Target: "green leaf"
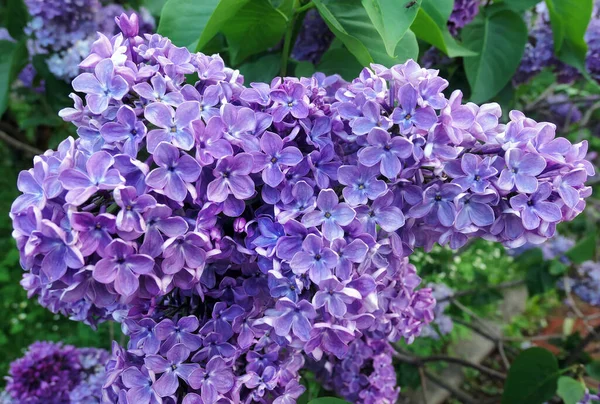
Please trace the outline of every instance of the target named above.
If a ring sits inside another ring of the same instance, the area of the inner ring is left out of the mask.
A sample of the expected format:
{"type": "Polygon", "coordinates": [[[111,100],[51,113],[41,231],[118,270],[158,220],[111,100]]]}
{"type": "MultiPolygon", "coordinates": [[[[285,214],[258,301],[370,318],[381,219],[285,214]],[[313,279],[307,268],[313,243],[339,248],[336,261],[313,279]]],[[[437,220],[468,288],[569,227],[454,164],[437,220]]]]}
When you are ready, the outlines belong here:
{"type": "Polygon", "coordinates": [[[370,20],[366,11],[361,4],[361,0],[313,0],[320,14],[335,35],[357,59],[362,67],[374,62],[388,66],[404,62],[409,58],[417,59],[418,53],[418,44],[415,36],[409,29],[398,44],[395,51],[396,57],[390,57],[387,53],[383,40],[370,20]]]}
{"type": "Polygon", "coordinates": [[[191,49],[199,50],[218,33],[221,28],[223,23],[233,16],[249,0],[168,0],[162,9],[158,30],[159,34],[169,37],[172,42],[178,46],[185,46],[191,49]]]}
{"type": "Polygon", "coordinates": [[[553,31],[555,53],[559,55],[563,45],[567,43],[573,46],[577,53],[583,53],[584,59],[587,50],[587,46],[585,42],[584,36],[591,17],[593,6],[593,0],[546,0],[546,4],[549,12],[553,31]]]}
{"type": "Polygon", "coordinates": [[[471,101],[478,103],[485,102],[500,92],[513,76],[519,66],[527,41],[527,28],[521,16],[509,10],[504,10],[487,17],[480,14],[473,22],[465,27],[462,32],[464,45],[478,53],[478,56],[464,57],[464,64],[466,75],[472,90],[471,101]]]}
{"type": "Polygon", "coordinates": [[[513,362],[509,370],[505,384],[501,404],[527,404],[542,403],[551,399],[556,392],[559,373],[558,362],[556,358],[550,351],[538,347],[534,347],[521,352],[513,362]]]}
{"type": "Polygon", "coordinates": [[[17,43],[5,40],[0,40],[0,63],[0,117],[5,112],[8,105],[9,94],[12,83],[18,74],[26,64],[27,60],[27,48],[25,42],[21,41],[17,43]]]}
{"type": "Polygon", "coordinates": [[[586,371],[588,375],[598,381],[600,381],[600,360],[596,360],[589,363],[585,366],[586,371]]]}
{"type": "Polygon", "coordinates": [[[448,16],[444,15],[450,4],[450,11],[452,8],[453,0],[423,0],[422,4],[417,16],[412,25],[411,29],[418,38],[434,46],[439,49],[450,57],[475,56],[477,53],[459,44],[449,32],[447,26],[448,16]]]}
{"type": "Polygon", "coordinates": [[[368,15],[371,21],[383,40],[387,54],[391,57],[395,57],[396,47],[413,22],[418,12],[421,0],[417,0],[418,3],[408,8],[402,7],[398,4],[398,0],[362,0],[362,4],[368,15]]]}
{"type": "Polygon", "coordinates": [[[338,398],[332,397],[322,397],[315,399],[311,400],[308,404],[350,404],[346,401],[338,398]]]}
{"type": "Polygon", "coordinates": [[[571,261],[577,264],[590,260],[594,259],[596,253],[597,243],[597,238],[595,233],[593,233],[578,242],[568,251],[565,254],[571,261]]]}
{"type": "Polygon", "coordinates": [[[558,380],[558,387],[556,392],[559,397],[564,401],[564,404],[576,404],[584,397],[585,393],[585,388],[582,383],[570,377],[565,376],[561,376],[558,380]]]}
{"type": "Polygon", "coordinates": [[[160,16],[163,7],[167,1],[168,0],[145,0],[144,5],[152,15],[156,16],[160,16]]]}
{"type": "Polygon", "coordinates": [[[268,54],[253,61],[242,64],[239,68],[240,72],[244,75],[244,83],[261,82],[270,83],[273,78],[278,75],[281,63],[281,54],[268,54]]]}
{"type": "Polygon", "coordinates": [[[527,272],[525,278],[527,288],[530,295],[535,295],[542,294],[550,290],[555,288],[557,278],[551,274],[547,263],[535,265],[530,267],[527,272]]]}
{"type": "Polygon", "coordinates": [[[24,36],[23,30],[27,23],[29,16],[28,10],[23,0],[9,0],[6,6],[4,24],[11,36],[16,39],[19,39],[24,36]]]}
{"type": "Polygon", "coordinates": [[[273,47],[279,43],[286,29],[287,23],[287,19],[284,14],[272,6],[268,0],[252,0],[244,6],[224,25],[222,30],[228,42],[231,59],[231,63],[235,66],[250,56],[254,55],[273,47]]]}
{"type": "Polygon", "coordinates": [[[516,11],[523,11],[533,7],[534,6],[539,3],[539,0],[504,0],[499,4],[503,4],[510,9],[516,11]]]}
{"type": "Polygon", "coordinates": [[[557,259],[553,259],[555,260],[550,261],[549,270],[550,274],[555,275],[559,275],[563,274],[567,271],[568,267],[557,259]]]}
{"type": "Polygon", "coordinates": [[[317,67],[317,71],[324,73],[327,75],[338,74],[347,81],[357,77],[363,67],[351,53],[345,48],[337,48],[335,49],[329,49],[323,56],[320,63],[317,67]]]}
{"type": "Polygon", "coordinates": [[[297,77],[310,77],[316,72],[316,68],[311,62],[305,61],[298,61],[300,62],[296,62],[294,69],[294,75],[297,77]]]}

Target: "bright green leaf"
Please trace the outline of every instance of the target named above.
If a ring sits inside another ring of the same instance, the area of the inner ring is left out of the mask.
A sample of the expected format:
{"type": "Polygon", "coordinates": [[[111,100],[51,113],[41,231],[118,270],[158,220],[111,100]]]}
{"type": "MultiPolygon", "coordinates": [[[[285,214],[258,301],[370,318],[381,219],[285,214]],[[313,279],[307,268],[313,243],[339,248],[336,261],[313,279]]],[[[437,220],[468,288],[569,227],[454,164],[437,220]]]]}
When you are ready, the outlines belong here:
{"type": "Polygon", "coordinates": [[[418,55],[418,46],[415,35],[409,29],[398,44],[395,51],[396,57],[392,58],[387,53],[382,39],[371,22],[365,9],[361,5],[361,0],[312,0],[319,12],[335,35],[357,59],[362,67],[374,62],[388,66],[404,62],[409,58],[415,59],[418,55]]]}
{"type": "Polygon", "coordinates": [[[395,51],[398,44],[413,22],[418,12],[421,0],[417,0],[417,3],[408,8],[402,7],[398,4],[398,0],[362,0],[362,4],[368,15],[371,21],[383,40],[387,54],[391,57],[396,57],[395,51]]]}
{"type": "Polygon", "coordinates": [[[586,46],[584,36],[591,17],[593,6],[593,0],[546,0],[546,4],[550,15],[553,31],[555,52],[559,52],[565,41],[572,43],[572,44],[585,50],[586,46]]]}
{"type": "Polygon", "coordinates": [[[268,0],[252,0],[244,6],[223,26],[222,30],[228,42],[231,62],[234,66],[245,60],[248,57],[259,53],[273,47],[279,43],[286,29],[287,24],[287,20],[284,14],[278,10],[274,8],[268,0]]]}
{"type": "Polygon", "coordinates": [[[479,54],[477,56],[465,57],[464,62],[465,71],[471,88],[471,101],[478,103],[485,102],[500,92],[513,76],[519,66],[527,41],[527,28],[521,16],[509,10],[504,10],[487,17],[480,15],[475,21],[464,28],[462,33],[464,45],[479,54]]]}
{"type": "Polygon", "coordinates": [[[332,397],[322,397],[315,399],[311,400],[308,404],[350,404],[346,401],[338,398],[332,397]]]}
{"type": "Polygon", "coordinates": [[[568,251],[564,254],[573,262],[579,264],[589,260],[593,260],[595,256],[597,245],[597,238],[595,233],[593,233],[578,242],[568,251]]]}
{"type": "Polygon", "coordinates": [[[240,72],[244,75],[244,83],[261,82],[270,83],[272,79],[278,75],[281,64],[281,56],[278,52],[277,54],[268,54],[250,62],[242,64],[239,68],[240,72]]]}
{"type": "Polygon", "coordinates": [[[576,404],[584,397],[585,393],[585,389],[582,383],[570,377],[565,376],[561,376],[558,380],[558,387],[556,392],[559,397],[564,401],[564,404],[576,404]]]}
{"type": "Polygon", "coordinates": [[[195,48],[199,50],[218,33],[221,28],[223,23],[233,16],[249,0],[168,0],[162,9],[158,30],[159,34],[166,36],[177,46],[185,46],[191,49],[195,48]]]}
{"type": "MultiPolygon", "coordinates": [[[[447,26],[447,17],[440,12],[440,5],[446,5],[450,4],[450,10],[453,0],[423,0],[423,2],[417,16],[412,25],[411,29],[418,38],[434,46],[439,49],[450,57],[475,56],[477,53],[459,44],[449,32],[447,26]]],[[[448,7],[442,7],[443,10],[448,7]]]]}
{"type": "Polygon", "coordinates": [[[24,34],[23,30],[27,23],[29,16],[28,10],[23,0],[8,0],[6,7],[6,13],[4,23],[8,31],[12,37],[16,39],[20,39],[24,34]]]}
{"type": "Polygon", "coordinates": [[[144,5],[152,15],[156,16],[160,16],[162,10],[167,0],[145,0],[144,5]]]}
{"type": "Polygon", "coordinates": [[[550,351],[538,347],[534,347],[521,352],[512,363],[505,384],[502,399],[502,404],[525,404],[542,403],[551,399],[556,392],[559,373],[558,362],[556,358],[550,351]]]}

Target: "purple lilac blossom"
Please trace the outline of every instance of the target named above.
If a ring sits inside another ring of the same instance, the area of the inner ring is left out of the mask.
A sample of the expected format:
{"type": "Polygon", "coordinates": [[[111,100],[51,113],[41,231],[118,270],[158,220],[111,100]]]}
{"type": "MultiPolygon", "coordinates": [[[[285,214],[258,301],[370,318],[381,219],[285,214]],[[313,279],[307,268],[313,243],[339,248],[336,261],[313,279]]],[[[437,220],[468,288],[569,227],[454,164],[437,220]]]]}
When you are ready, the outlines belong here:
{"type": "Polygon", "coordinates": [[[38,341],[29,346],[24,356],[11,363],[6,387],[7,397],[1,403],[10,404],[56,404],[69,403],[73,404],[84,403],[94,404],[102,402],[102,388],[105,373],[104,368],[109,357],[108,352],[102,349],[90,348],[78,348],[60,343],[38,341]]]}
{"type": "Polygon", "coordinates": [[[398,391],[390,359],[391,344],[401,339],[411,343],[434,318],[435,299],[407,259],[413,249],[440,243],[459,249],[472,237],[484,237],[515,248],[528,242],[539,244],[554,235],[556,223],[571,220],[583,210],[591,189],[583,183],[595,170],[585,159],[587,143],[574,144],[556,137],[553,124],[538,123],[513,110],[508,125],[500,124],[501,110],[497,104],[463,104],[460,90],[447,97],[441,92],[449,85],[436,71],[424,69],[412,60],[390,68],[373,64],[349,84],[338,76],[288,77],[246,87],[240,72],[227,68],[220,56],[188,52],[158,34],[139,36],[136,17],[119,17],[122,33],[110,38],[102,35],[83,64],[90,69],[74,80],[89,92],[86,101],[73,95],[75,106],[60,113],[83,134],[35,158],[34,167],[21,175],[18,188],[23,192],[10,209],[24,273],[22,285],[46,307],[90,324],[112,319],[120,321],[129,340],[126,346],[114,345],[104,390],[105,396],[151,403],[180,399],[186,403],[255,401],[293,403],[302,392],[299,373],[307,361],[353,362],[354,352],[368,346],[370,352],[353,375],[366,382],[347,390],[342,381],[329,383],[338,393],[365,402],[393,402],[398,391]],[[193,72],[200,78],[194,85],[186,82],[193,72]]]}
{"type": "Polygon", "coordinates": [[[448,29],[452,35],[456,35],[458,31],[473,20],[479,12],[479,7],[482,1],[480,0],[455,0],[454,2],[453,9],[448,21],[448,29]]]}

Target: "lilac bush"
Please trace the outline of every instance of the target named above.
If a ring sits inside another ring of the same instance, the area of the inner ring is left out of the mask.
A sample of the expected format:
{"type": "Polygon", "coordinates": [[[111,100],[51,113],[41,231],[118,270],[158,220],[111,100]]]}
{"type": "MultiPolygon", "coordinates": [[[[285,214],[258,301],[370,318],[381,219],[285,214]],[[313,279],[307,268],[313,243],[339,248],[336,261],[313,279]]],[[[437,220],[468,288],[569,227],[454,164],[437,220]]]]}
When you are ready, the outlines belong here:
{"type": "Polygon", "coordinates": [[[110,319],[120,321],[129,341],[125,348],[115,343],[104,386],[108,401],[123,403],[295,402],[304,390],[298,381],[305,362],[326,370],[323,381],[340,395],[363,402],[392,403],[397,392],[390,362],[391,343],[403,339],[411,343],[434,318],[435,301],[430,288],[419,288],[421,280],[407,258],[417,246],[430,249],[436,242],[460,249],[472,237],[483,237],[515,248],[528,242],[539,244],[553,236],[557,223],[570,220],[583,210],[591,189],[583,184],[595,169],[585,159],[587,144],[555,137],[555,125],[536,122],[513,110],[508,125],[500,124],[501,108],[496,104],[463,104],[459,90],[444,98],[448,82],[411,61],[389,68],[373,64],[349,84],[338,76],[288,77],[245,86],[240,72],[227,68],[219,55],[193,54],[159,35],[138,36],[137,17],[122,15],[117,20],[122,32],[93,48],[73,86],[86,96],[72,95],[75,105],[60,112],[63,118],[78,128],[79,139],[70,138],[34,159],[34,167],[19,176],[18,187],[23,194],[12,204],[11,217],[25,275],[21,284],[48,309],[91,324],[110,319]],[[351,366],[349,373],[360,384],[347,388],[348,379],[338,380],[333,368],[351,366]],[[578,173],[569,182],[568,202],[559,186],[568,173],[578,173]]]}
{"type": "Polygon", "coordinates": [[[2,398],[2,403],[11,404],[29,404],[100,403],[102,399],[102,388],[105,372],[104,368],[110,354],[105,350],[93,348],[78,348],[60,343],[38,341],[31,345],[23,357],[11,363],[6,389],[6,396],[2,398]]]}

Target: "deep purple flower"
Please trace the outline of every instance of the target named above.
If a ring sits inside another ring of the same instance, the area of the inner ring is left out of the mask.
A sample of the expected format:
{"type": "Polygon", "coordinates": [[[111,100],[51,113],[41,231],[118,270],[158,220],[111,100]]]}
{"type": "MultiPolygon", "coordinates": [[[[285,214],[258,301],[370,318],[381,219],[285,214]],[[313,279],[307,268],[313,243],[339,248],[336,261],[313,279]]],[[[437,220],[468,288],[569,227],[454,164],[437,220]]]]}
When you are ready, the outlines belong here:
{"type": "Polygon", "coordinates": [[[360,110],[361,114],[356,116],[351,122],[352,131],[357,135],[364,135],[370,133],[371,130],[376,127],[381,128],[384,130],[388,130],[392,125],[391,120],[387,117],[382,115],[381,112],[380,105],[372,101],[366,101],[360,110]]]}
{"type": "Polygon", "coordinates": [[[167,274],[174,274],[180,271],[184,266],[197,272],[201,272],[206,261],[206,253],[205,249],[209,240],[200,233],[195,233],[191,232],[186,234],[170,238],[163,245],[163,255],[164,259],[162,263],[163,272],[167,274]]]}
{"type": "Polygon", "coordinates": [[[456,219],[455,227],[459,230],[463,229],[472,224],[473,224],[479,227],[483,227],[491,225],[495,219],[494,211],[491,206],[496,204],[499,197],[494,191],[487,191],[489,192],[478,194],[466,194],[458,199],[458,213],[456,219]]]}
{"type": "Polygon", "coordinates": [[[453,184],[445,184],[441,185],[435,184],[425,190],[421,204],[413,206],[407,214],[411,217],[420,218],[426,215],[435,215],[441,224],[448,227],[453,225],[456,215],[456,207],[453,201],[456,196],[461,192],[460,186],[453,184]]]}
{"type": "Polygon", "coordinates": [[[77,206],[82,204],[99,190],[107,190],[114,189],[125,181],[116,169],[111,169],[114,163],[113,157],[107,153],[101,151],[92,155],[86,163],[86,173],[74,168],[65,170],[60,173],[59,179],[65,189],[69,190],[65,198],[67,202],[77,206]]]}
{"type": "Polygon", "coordinates": [[[309,112],[308,103],[309,103],[308,98],[305,94],[305,89],[303,85],[298,83],[295,83],[286,89],[280,89],[272,90],[270,94],[271,99],[278,105],[273,110],[273,122],[280,122],[284,120],[287,115],[291,113],[294,118],[299,119],[306,118],[309,112]]]}
{"type": "Polygon", "coordinates": [[[498,173],[498,170],[492,166],[489,159],[482,159],[474,154],[466,153],[460,161],[460,165],[456,164],[447,164],[445,171],[453,178],[452,182],[460,185],[463,190],[472,190],[473,192],[482,193],[490,186],[490,179],[498,173]]]}
{"type": "Polygon", "coordinates": [[[208,186],[208,199],[214,202],[224,202],[230,194],[240,200],[249,199],[255,193],[254,184],[249,175],[253,167],[253,156],[245,152],[232,157],[226,157],[219,161],[216,167],[213,171],[215,178],[208,186]]]}
{"type": "Polygon", "coordinates": [[[405,225],[405,219],[401,209],[392,205],[394,201],[394,194],[390,191],[374,200],[371,207],[364,205],[356,208],[357,217],[365,226],[366,232],[374,236],[376,235],[376,226],[378,226],[385,231],[390,232],[395,231],[405,225]]]}
{"type": "Polygon", "coordinates": [[[264,182],[271,187],[277,187],[284,179],[284,175],[282,171],[282,166],[293,166],[299,163],[302,159],[302,153],[295,147],[290,146],[283,148],[284,143],[280,136],[268,131],[261,136],[260,145],[263,153],[254,153],[254,171],[257,172],[260,170],[264,182]]]}
{"type": "Polygon", "coordinates": [[[117,215],[117,227],[122,230],[128,232],[132,231],[139,232],[144,232],[146,228],[145,221],[142,214],[149,209],[156,206],[156,201],[151,195],[144,195],[138,196],[135,188],[127,186],[129,187],[119,188],[114,191],[114,198],[116,203],[121,209],[117,215]]]}
{"type": "Polygon", "coordinates": [[[413,144],[406,138],[399,136],[395,136],[392,138],[388,132],[379,128],[374,128],[367,137],[368,147],[361,149],[358,155],[361,164],[371,167],[380,164],[380,173],[390,179],[395,179],[402,169],[402,163],[400,159],[405,159],[412,155],[413,149],[413,144]]]}
{"type": "Polygon", "coordinates": [[[312,281],[318,284],[322,280],[331,276],[331,270],[335,267],[338,258],[337,254],[327,247],[324,247],[322,238],[313,234],[309,234],[302,243],[302,251],[295,253],[290,263],[295,274],[302,274],[308,272],[312,281]]]}
{"type": "Polygon", "coordinates": [[[111,143],[123,142],[122,149],[124,153],[132,157],[136,157],[138,152],[138,147],[142,140],[146,135],[146,127],[142,121],[138,120],[137,115],[131,107],[123,105],[116,114],[117,122],[109,122],[103,125],[100,129],[100,133],[106,142],[111,143]]]}
{"type": "Polygon", "coordinates": [[[316,199],[314,195],[314,189],[304,181],[299,181],[293,186],[292,191],[293,202],[284,206],[282,211],[277,215],[277,219],[280,223],[284,224],[291,219],[294,219],[301,214],[306,214],[314,210],[316,203],[316,199]]]}
{"type": "Polygon", "coordinates": [[[183,96],[180,92],[172,91],[167,94],[167,83],[164,77],[160,75],[155,75],[150,79],[151,85],[146,82],[144,82],[134,85],[132,88],[136,93],[148,101],[162,103],[175,107],[177,107],[184,102],[183,96]]]}
{"type": "Polygon", "coordinates": [[[175,323],[169,319],[165,319],[156,325],[156,336],[162,341],[164,341],[161,346],[161,353],[166,353],[176,344],[181,343],[191,351],[196,351],[202,344],[202,340],[200,336],[194,332],[199,329],[199,322],[197,317],[193,316],[186,316],[181,318],[175,323]]]}
{"type": "Polygon", "coordinates": [[[215,159],[221,159],[225,157],[233,155],[232,145],[227,140],[223,139],[223,131],[212,129],[212,125],[219,124],[219,118],[211,118],[207,126],[200,120],[196,120],[192,124],[196,140],[196,159],[203,165],[208,165],[213,163],[215,159]]]}
{"type": "Polygon", "coordinates": [[[93,114],[102,114],[108,107],[110,100],[120,100],[126,95],[129,90],[129,85],[123,77],[114,74],[114,66],[112,60],[106,59],[98,63],[95,68],[94,73],[83,73],[74,79],[72,84],[75,91],[82,92],[87,94],[86,99],[88,107],[93,114]]]}
{"type": "Polygon", "coordinates": [[[110,214],[101,214],[97,216],[86,212],[74,212],[71,217],[71,227],[79,232],[79,239],[81,242],[80,252],[86,257],[97,251],[101,255],[104,250],[112,240],[111,234],[116,233],[116,217],[110,214]]]}
{"type": "Polygon", "coordinates": [[[510,199],[511,207],[521,213],[523,225],[527,230],[533,230],[539,227],[541,220],[552,223],[557,222],[563,217],[560,208],[555,204],[546,200],[552,192],[552,186],[548,183],[542,183],[534,193],[529,196],[522,194],[516,195],[510,199]]]}
{"type": "Polygon", "coordinates": [[[437,122],[437,117],[435,111],[431,106],[421,107],[417,108],[418,93],[411,84],[406,84],[398,90],[399,107],[395,108],[391,116],[392,121],[400,126],[400,133],[407,134],[412,130],[413,126],[419,129],[427,131],[437,122]]]}
{"type": "Polygon", "coordinates": [[[326,311],[335,317],[341,318],[347,313],[347,305],[353,302],[354,300],[363,298],[357,290],[345,286],[336,279],[334,278],[330,278],[324,280],[319,283],[319,291],[313,296],[313,304],[316,308],[325,307],[326,311]]]}
{"type": "Polygon", "coordinates": [[[158,404],[162,402],[162,399],[154,389],[155,378],[154,373],[150,373],[144,366],[141,370],[133,366],[123,370],[122,378],[124,386],[129,389],[126,395],[128,401],[143,404],[158,404]]]}
{"type": "Polygon", "coordinates": [[[304,215],[302,219],[302,223],[310,227],[322,225],[323,233],[326,239],[331,241],[343,237],[344,232],[341,226],[345,226],[351,223],[355,216],[355,211],[344,203],[338,203],[338,198],[335,192],[330,189],[325,189],[320,192],[317,198],[317,209],[304,215]]]}
{"type": "Polygon", "coordinates": [[[181,217],[173,216],[170,208],[165,205],[160,204],[146,211],[143,215],[144,220],[146,224],[146,231],[144,236],[144,240],[140,247],[140,252],[154,258],[161,255],[164,241],[163,234],[171,238],[183,235],[188,229],[188,223],[181,217]]]}
{"type": "Polygon", "coordinates": [[[359,164],[358,166],[341,166],[338,170],[338,181],[342,184],[347,186],[343,190],[343,194],[346,201],[352,206],[366,204],[369,199],[374,200],[385,192],[387,187],[384,181],[377,179],[379,175],[379,170],[376,166],[368,167],[359,164]]]}
{"type": "Polygon", "coordinates": [[[331,243],[331,248],[338,256],[338,261],[335,268],[335,275],[342,280],[346,280],[350,278],[352,271],[352,267],[354,263],[359,263],[363,261],[369,249],[366,243],[359,239],[354,240],[348,243],[343,239],[336,239],[331,243]]]}
{"type": "Polygon", "coordinates": [[[133,247],[119,239],[115,239],[105,248],[103,258],[96,265],[93,271],[93,277],[99,282],[106,284],[114,282],[114,286],[116,291],[124,296],[129,296],[136,292],[139,286],[138,275],[151,273],[154,265],[154,261],[151,257],[141,254],[135,254],[133,247]]]}
{"type": "Polygon", "coordinates": [[[41,269],[50,280],[57,280],[63,277],[69,268],[78,269],[84,266],[84,259],[79,249],[76,248],[72,239],[63,229],[46,219],[42,219],[40,229],[31,233],[30,244],[24,248],[27,253],[31,248],[36,252],[42,254],[41,269]]]}
{"type": "Polygon", "coordinates": [[[293,334],[303,341],[308,341],[311,328],[311,320],[315,318],[317,314],[312,304],[305,300],[295,303],[286,298],[282,298],[277,301],[275,308],[277,314],[273,322],[273,327],[277,335],[281,336],[285,336],[289,335],[291,330],[293,334]]]}
{"type": "Polygon", "coordinates": [[[179,386],[179,377],[188,384],[191,375],[194,371],[200,368],[197,363],[183,363],[189,359],[190,350],[182,344],[176,344],[166,353],[166,360],[163,356],[157,355],[149,355],[144,358],[145,365],[148,369],[156,374],[161,374],[152,387],[160,397],[166,397],[174,394],[179,386]]]}
{"type": "Polygon", "coordinates": [[[200,390],[202,399],[205,403],[212,403],[217,402],[219,395],[226,393],[233,388],[235,378],[232,372],[223,359],[219,357],[213,357],[207,364],[205,369],[199,368],[190,375],[189,382],[191,387],[200,390]]]}
{"type": "Polygon", "coordinates": [[[195,189],[190,185],[200,177],[201,167],[195,159],[186,153],[181,154],[179,149],[168,143],[162,142],[156,146],[153,155],[154,161],[159,167],[150,172],[146,179],[146,183],[156,191],[162,192],[171,199],[179,202],[183,201],[190,191],[195,193],[195,189]]]}
{"type": "Polygon", "coordinates": [[[498,185],[502,190],[511,191],[515,186],[519,192],[531,193],[535,192],[538,187],[538,181],[536,176],[540,174],[546,166],[545,160],[537,154],[524,152],[520,149],[513,148],[508,150],[505,157],[506,167],[500,174],[498,181],[498,185]]]}
{"type": "Polygon", "coordinates": [[[155,148],[162,142],[168,142],[184,150],[189,151],[194,146],[194,139],[191,128],[191,123],[200,118],[200,111],[198,102],[192,101],[188,101],[179,105],[175,112],[170,106],[157,102],[152,103],[145,108],[144,115],[148,121],[159,128],[151,130],[147,136],[147,148],[150,153],[154,153],[155,148]]]}

